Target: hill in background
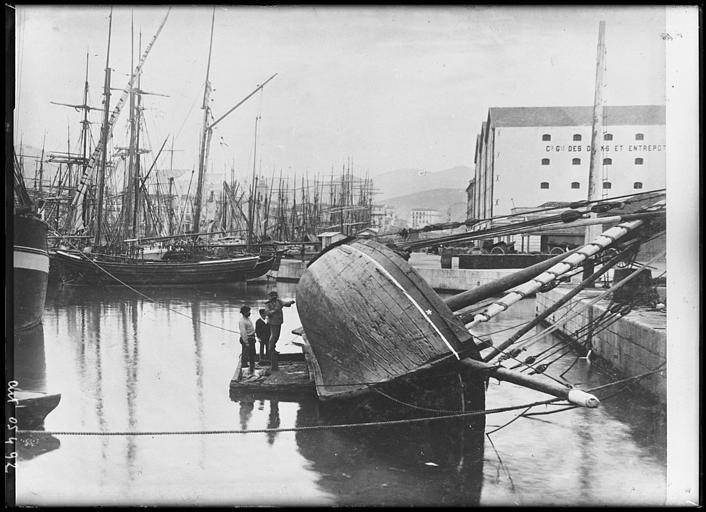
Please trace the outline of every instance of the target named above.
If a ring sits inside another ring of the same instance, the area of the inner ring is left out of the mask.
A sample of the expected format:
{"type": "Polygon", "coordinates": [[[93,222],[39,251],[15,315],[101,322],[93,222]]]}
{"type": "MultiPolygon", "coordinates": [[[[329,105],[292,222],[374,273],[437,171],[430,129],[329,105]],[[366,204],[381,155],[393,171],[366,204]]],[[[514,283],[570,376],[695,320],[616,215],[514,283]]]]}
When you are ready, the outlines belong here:
{"type": "Polygon", "coordinates": [[[399,169],[381,174],[373,178],[374,185],[376,192],[374,203],[387,203],[388,199],[436,189],[452,189],[464,192],[473,173],[472,169],[466,166],[457,166],[452,168],[435,172],[429,172],[418,169],[399,169]]]}
{"type": "Polygon", "coordinates": [[[434,209],[442,213],[439,222],[454,221],[461,221],[465,220],[466,212],[466,193],[462,190],[447,188],[439,188],[388,199],[384,204],[394,207],[398,217],[410,223],[411,213],[411,209],[434,209]]]}
{"type": "Polygon", "coordinates": [[[434,172],[428,172],[418,169],[400,169],[387,172],[373,178],[376,193],[374,201],[377,204],[385,204],[395,208],[397,217],[410,223],[411,217],[411,210],[420,208],[438,210],[441,214],[440,222],[465,220],[466,214],[466,194],[465,190],[472,175],[472,168],[465,166],[456,166],[450,169],[434,172]]]}

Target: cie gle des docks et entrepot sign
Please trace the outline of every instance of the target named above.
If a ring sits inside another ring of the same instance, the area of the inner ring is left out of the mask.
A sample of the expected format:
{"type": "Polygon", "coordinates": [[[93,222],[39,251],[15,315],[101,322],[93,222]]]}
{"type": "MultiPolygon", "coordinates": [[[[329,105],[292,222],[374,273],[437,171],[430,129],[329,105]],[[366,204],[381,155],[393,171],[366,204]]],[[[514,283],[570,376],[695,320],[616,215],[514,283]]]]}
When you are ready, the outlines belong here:
{"type": "MultiPolygon", "coordinates": [[[[621,152],[625,151],[630,152],[660,152],[666,150],[666,144],[641,144],[603,144],[599,147],[601,152],[621,152]]],[[[575,145],[545,145],[545,152],[591,152],[591,145],[584,145],[579,144],[575,145]]]]}

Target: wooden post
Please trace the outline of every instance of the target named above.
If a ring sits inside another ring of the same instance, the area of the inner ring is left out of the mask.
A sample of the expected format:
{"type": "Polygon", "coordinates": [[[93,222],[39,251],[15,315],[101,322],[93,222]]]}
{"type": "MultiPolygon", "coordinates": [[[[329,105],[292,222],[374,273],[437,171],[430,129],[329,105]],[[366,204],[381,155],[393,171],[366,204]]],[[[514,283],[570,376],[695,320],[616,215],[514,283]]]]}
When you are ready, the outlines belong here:
{"type": "MultiPolygon", "coordinates": [[[[600,20],[597,53],[596,75],[594,97],[592,126],[591,147],[588,182],[588,201],[594,201],[600,199],[600,193],[599,189],[602,182],[602,173],[599,172],[602,167],[602,152],[600,146],[600,136],[602,129],[602,116],[603,112],[602,97],[604,63],[605,47],[604,40],[605,22],[600,20]]],[[[584,239],[586,243],[596,238],[600,233],[600,226],[587,226],[584,239]]],[[[583,279],[587,279],[594,271],[592,263],[588,261],[584,266],[583,279]]],[[[598,216],[594,213],[590,217],[598,216]]]]}

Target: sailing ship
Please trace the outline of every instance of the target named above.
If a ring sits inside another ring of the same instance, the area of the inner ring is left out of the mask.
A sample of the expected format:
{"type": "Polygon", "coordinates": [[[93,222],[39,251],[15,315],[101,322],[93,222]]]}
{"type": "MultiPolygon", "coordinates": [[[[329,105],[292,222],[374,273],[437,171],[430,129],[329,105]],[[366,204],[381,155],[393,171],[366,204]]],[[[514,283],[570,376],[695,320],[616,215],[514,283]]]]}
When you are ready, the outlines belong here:
{"type": "MultiPolygon", "coordinates": [[[[145,184],[166,143],[167,138],[148,171],[141,176],[140,154],[144,151],[140,146],[141,95],[146,94],[140,87],[141,72],[148,55],[167,20],[168,12],[134,70],[119,102],[110,117],[110,35],[112,27],[112,14],[110,18],[104,92],[104,115],[102,133],[100,142],[84,169],[78,189],[72,200],[65,224],[70,225],[75,221],[86,229],[92,229],[93,244],[82,250],[70,241],[71,236],[62,238],[71,248],[57,250],[52,253],[52,267],[62,282],[72,284],[125,284],[133,286],[184,284],[207,284],[240,282],[263,276],[278,264],[278,253],[273,250],[262,250],[257,254],[231,250],[224,254],[209,250],[209,243],[200,241],[201,214],[203,189],[208,152],[213,126],[224,117],[209,125],[211,115],[209,101],[211,86],[209,81],[210,49],[204,91],[204,121],[199,158],[198,184],[194,201],[194,215],[191,233],[144,238],[139,219],[147,212],[152,212],[145,184]],[[114,124],[128,96],[130,100],[130,141],[126,151],[128,169],[123,203],[112,220],[124,240],[118,243],[108,242],[105,202],[108,140],[114,124]],[[85,225],[86,214],[77,215],[77,211],[84,206],[92,171],[100,156],[101,165],[97,167],[96,205],[92,223],[85,225]],[[163,245],[155,251],[161,258],[150,257],[151,247],[145,259],[144,239],[161,240],[163,245]],[[170,242],[180,250],[169,252],[165,248],[170,242]]],[[[227,115],[263,87],[269,79],[227,113],[227,115]]],[[[213,23],[212,19],[211,46],[213,37],[213,23]]]]}

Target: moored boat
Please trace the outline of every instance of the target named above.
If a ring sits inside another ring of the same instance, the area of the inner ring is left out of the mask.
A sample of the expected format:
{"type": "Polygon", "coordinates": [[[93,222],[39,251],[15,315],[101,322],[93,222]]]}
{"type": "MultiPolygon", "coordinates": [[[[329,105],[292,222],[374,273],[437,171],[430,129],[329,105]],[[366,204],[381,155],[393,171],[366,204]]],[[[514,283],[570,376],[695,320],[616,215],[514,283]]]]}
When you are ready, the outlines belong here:
{"type": "Polygon", "coordinates": [[[167,285],[222,284],[240,282],[263,275],[269,271],[274,260],[270,258],[262,262],[257,255],[219,259],[208,259],[195,262],[172,262],[149,260],[123,262],[58,250],[51,256],[63,280],[72,284],[98,284],[113,285],[126,284],[132,286],[167,285]]]}
{"type": "Polygon", "coordinates": [[[47,224],[32,214],[21,214],[15,213],[13,217],[13,310],[14,330],[28,329],[41,323],[46,296],[49,268],[49,256],[47,250],[47,224]]]}

